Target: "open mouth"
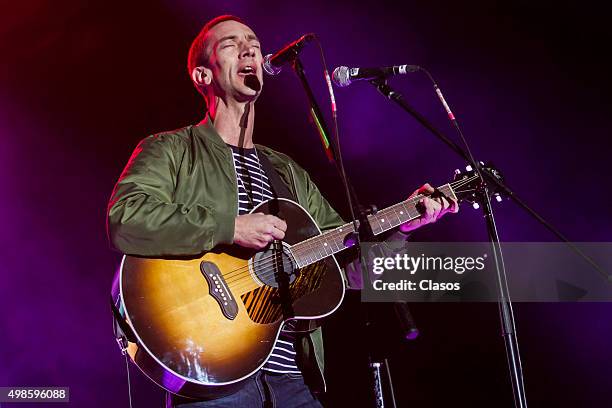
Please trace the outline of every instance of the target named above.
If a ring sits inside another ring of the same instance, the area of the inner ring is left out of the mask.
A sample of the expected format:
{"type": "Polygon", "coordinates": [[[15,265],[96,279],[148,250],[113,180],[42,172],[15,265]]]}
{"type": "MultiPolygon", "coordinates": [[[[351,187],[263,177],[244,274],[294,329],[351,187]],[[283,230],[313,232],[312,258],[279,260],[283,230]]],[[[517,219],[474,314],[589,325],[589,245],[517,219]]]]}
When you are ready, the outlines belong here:
{"type": "Polygon", "coordinates": [[[238,71],[238,75],[246,76],[247,75],[254,75],[256,72],[255,68],[253,66],[249,65],[243,67],[238,71]]]}

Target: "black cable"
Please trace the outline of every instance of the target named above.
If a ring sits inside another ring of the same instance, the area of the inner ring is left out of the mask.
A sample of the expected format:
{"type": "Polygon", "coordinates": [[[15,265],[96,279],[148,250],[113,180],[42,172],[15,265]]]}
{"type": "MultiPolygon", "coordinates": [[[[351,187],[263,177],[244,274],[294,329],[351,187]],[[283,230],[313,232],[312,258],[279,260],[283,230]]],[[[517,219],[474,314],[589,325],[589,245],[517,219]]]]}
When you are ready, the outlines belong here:
{"type": "Polygon", "coordinates": [[[129,361],[127,352],[127,348],[123,350],[123,353],[125,357],[126,367],[127,379],[128,391],[129,407],[132,408],[132,404],[131,383],[130,378],[129,361]]]}

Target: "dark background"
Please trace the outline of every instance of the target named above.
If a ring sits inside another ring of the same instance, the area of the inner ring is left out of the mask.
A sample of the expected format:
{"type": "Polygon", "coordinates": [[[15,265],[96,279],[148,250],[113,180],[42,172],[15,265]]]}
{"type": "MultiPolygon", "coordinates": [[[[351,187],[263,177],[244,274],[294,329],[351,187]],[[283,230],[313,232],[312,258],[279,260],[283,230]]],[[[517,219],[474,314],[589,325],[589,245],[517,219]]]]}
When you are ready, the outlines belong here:
{"type": "MultiPolygon", "coordinates": [[[[146,135],[195,123],[203,117],[202,102],[191,85],[185,69],[188,46],[204,23],[218,14],[234,13],[248,21],[269,53],[308,31],[319,34],[330,66],[371,66],[410,63],[427,67],[437,79],[478,157],[491,160],[503,171],[510,186],[573,241],[610,241],[610,184],[607,179],[610,157],[610,24],[607,10],[597,3],[552,1],[478,2],[376,2],[376,6],[348,2],[273,2],[169,0],[141,2],[22,1],[3,4],[0,19],[0,176],[2,268],[0,338],[0,386],[70,386],[73,407],[128,406],[124,363],[111,333],[108,292],[121,255],[110,250],[105,237],[105,206],[114,184],[137,142],[146,135]]],[[[422,335],[412,343],[399,343],[387,310],[379,305],[380,327],[373,344],[357,328],[359,297],[352,295],[326,327],[329,390],[327,406],[364,406],[367,396],[364,344],[388,350],[399,406],[424,407],[440,406],[509,407],[512,401],[496,304],[416,304],[412,309],[422,335]]],[[[516,304],[515,308],[528,400],[535,407],[607,406],[612,382],[612,306],[605,304],[516,304]]],[[[346,166],[362,201],[384,206],[399,201],[425,181],[443,185],[462,162],[365,82],[336,90],[346,166]]],[[[308,123],[306,101],[296,77],[288,70],[274,79],[267,78],[257,109],[256,141],[288,153],[306,168],[335,207],[346,214],[340,186],[320,147],[313,127],[308,123]]],[[[460,213],[414,234],[414,240],[465,241],[487,239],[481,213],[465,205],[460,213]]],[[[508,200],[495,208],[501,236],[504,241],[554,241],[554,237],[508,200]]],[[[391,80],[414,106],[455,139],[428,80],[421,73],[391,80]]],[[[132,366],[134,407],[161,406],[163,393],[132,366]]],[[[303,52],[303,62],[323,109],[328,109],[316,47],[303,52]]]]}

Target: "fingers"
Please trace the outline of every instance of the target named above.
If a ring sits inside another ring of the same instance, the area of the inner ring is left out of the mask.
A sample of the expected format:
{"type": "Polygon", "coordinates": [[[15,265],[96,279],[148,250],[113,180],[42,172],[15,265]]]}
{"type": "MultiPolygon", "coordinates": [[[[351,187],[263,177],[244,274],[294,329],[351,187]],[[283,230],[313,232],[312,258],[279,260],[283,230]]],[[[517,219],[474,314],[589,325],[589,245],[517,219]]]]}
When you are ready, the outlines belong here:
{"type": "Polygon", "coordinates": [[[417,208],[421,215],[420,217],[402,224],[399,228],[404,232],[408,232],[418,228],[426,224],[433,223],[439,219],[445,214],[449,212],[456,213],[459,211],[459,206],[456,200],[454,200],[441,194],[433,194],[436,190],[428,183],[426,183],[409,196],[411,198],[420,195],[424,196],[418,200],[417,208]],[[432,194],[436,197],[432,198],[432,194]]]}
{"type": "Polygon", "coordinates": [[[441,197],[437,199],[440,204],[441,204],[442,208],[440,215],[441,216],[449,212],[453,213],[457,213],[459,210],[459,206],[456,200],[451,199],[447,197],[441,197]]]}
{"type": "Polygon", "coordinates": [[[284,239],[285,235],[285,232],[278,228],[274,226],[268,226],[270,227],[266,227],[265,232],[261,235],[265,236],[268,241],[269,242],[275,239],[280,240],[284,239]]]}
{"type": "Polygon", "coordinates": [[[422,211],[422,217],[424,223],[431,223],[435,222],[448,212],[457,212],[455,202],[452,202],[447,199],[443,197],[440,197],[433,199],[429,197],[425,197],[420,200],[422,211]]]}
{"type": "Polygon", "coordinates": [[[451,202],[445,197],[438,197],[433,200],[440,206],[440,211],[439,211],[437,219],[446,213],[450,211],[451,206],[451,202]]]}
{"type": "Polygon", "coordinates": [[[433,219],[432,223],[433,222],[437,221],[443,213],[444,208],[442,203],[441,202],[442,200],[439,201],[435,199],[431,199],[431,201],[434,201],[432,205],[434,210],[433,219]]]}
{"type": "Polygon", "coordinates": [[[458,213],[459,211],[459,205],[457,201],[453,200],[451,204],[450,211],[450,212],[454,213],[458,213]]]}
{"type": "Polygon", "coordinates": [[[432,223],[436,221],[439,217],[442,209],[442,205],[437,201],[428,197],[424,197],[424,198],[420,200],[423,210],[422,218],[424,223],[432,223]]]}
{"type": "Polygon", "coordinates": [[[415,191],[411,196],[412,197],[418,194],[421,194],[432,200],[438,204],[433,204],[426,200],[421,202],[423,205],[428,204],[434,206],[434,211],[436,220],[448,212],[457,213],[459,209],[458,203],[450,198],[443,195],[433,194],[437,191],[429,183],[425,183],[425,184],[415,191]],[[432,194],[437,197],[434,198],[430,197],[432,194]]]}
{"type": "Polygon", "coordinates": [[[281,240],[285,238],[285,233],[287,229],[287,225],[285,221],[275,216],[261,213],[254,213],[237,216],[235,224],[234,242],[242,246],[257,249],[261,249],[265,247],[273,240],[281,240]]]}
{"type": "Polygon", "coordinates": [[[428,182],[413,192],[409,197],[410,198],[411,198],[419,194],[428,195],[434,192],[435,190],[428,182]]]}
{"type": "Polygon", "coordinates": [[[446,197],[440,197],[434,200],[440,205],[441,209],[438,216],[438,219],[445,214],[450,212],[453,213],[457,213],[459,210],[459,206],[457,202],[457,201],[451,199],[446,197]]]}
{"type": "Polygon", "coordinates": [[[280,240],[284,239],[285,235],[285,231],[287,230],[287,225],[285,221],[275,216],[271,215],[267,215],[264,221],[261,226],[264,233],[269,242],[274,239],[280,240]]]}
{"type": "Polygon", "coordinates": [[[277,217],[272,215],[268,215],[268,222],[272,224],[275,228],[284,232],[287,230],[287,225],[285,221],[277,217]]]}
{"type": "Polygon", "coordinates": [[[429,183],[425,183],[424,185],[420,187],[417,191],[418,193],[428,195],[432,194],[435,190],[429,183]]]}

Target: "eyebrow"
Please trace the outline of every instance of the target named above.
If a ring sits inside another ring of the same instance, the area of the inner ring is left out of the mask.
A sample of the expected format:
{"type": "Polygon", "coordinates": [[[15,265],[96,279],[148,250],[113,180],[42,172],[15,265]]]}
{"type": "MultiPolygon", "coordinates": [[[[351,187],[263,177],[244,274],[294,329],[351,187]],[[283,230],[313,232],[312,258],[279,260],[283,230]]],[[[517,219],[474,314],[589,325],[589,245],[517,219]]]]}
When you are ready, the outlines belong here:
{"type": "MultiPolygon", "coordinates": [[[[227,35],[229,36],[225,36],[220,39],[219,38],[218,44],[223,42],[227,40],[235,40],[239,37],[236,35],[227,35]]],[[[248,34],[246,39],[250,41],[253,40],[260,42],[256,35],[252,34],[248,34]]]]}

